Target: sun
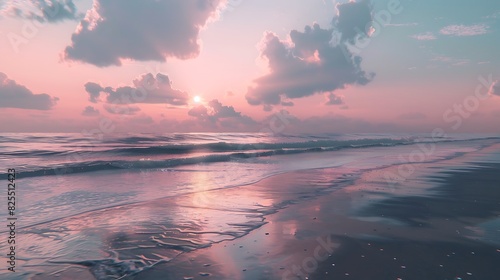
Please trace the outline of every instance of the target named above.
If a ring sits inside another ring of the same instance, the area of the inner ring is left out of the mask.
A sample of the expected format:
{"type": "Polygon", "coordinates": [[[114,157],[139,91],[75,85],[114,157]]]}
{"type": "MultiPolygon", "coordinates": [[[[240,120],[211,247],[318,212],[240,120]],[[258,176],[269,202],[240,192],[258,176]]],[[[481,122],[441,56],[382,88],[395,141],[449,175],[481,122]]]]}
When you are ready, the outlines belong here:
{"type": "Polygon", "coordinates": [[[194,102],[197,103],[201,102],[201,97],[197,95],[198,96],[194,96],[193,99],[194,102]]]}

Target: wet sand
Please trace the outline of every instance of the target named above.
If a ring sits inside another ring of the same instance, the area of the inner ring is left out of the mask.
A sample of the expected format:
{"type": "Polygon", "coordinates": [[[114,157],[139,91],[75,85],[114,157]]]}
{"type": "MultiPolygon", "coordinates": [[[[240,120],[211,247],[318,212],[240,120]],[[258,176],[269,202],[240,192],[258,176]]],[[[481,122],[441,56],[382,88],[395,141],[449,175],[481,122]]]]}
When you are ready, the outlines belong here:
{"type": "MultiPolygon", "coordinates": [[[[397,185],[388,184],[385,178],[386,173],[397,171],[398,166],[366,172],[351,185],[343,188],[332,188],[290,204],[276,213],[264,216],[266,224],[240,238],[215,244],[211,247],[185,253],[169,262],[160,264],[127,279],[493,279],[498,279],[500,271],[500,150],[497,145],[460,158],[427,164],[414,164],[415,172],[397,185]]],[[[335,169],[324,169],[296,172],[274,176],[249,187],[259,190],[270,197],[292,185],[304,187],[339,183],[324,175],[335,169]]]]}
{"type": "Polygon", "coordinates": [[[350,236],[338,237],[341,243],[340,250],[319,265],[309,279],[498,279],[500,275],[500,247],[499,238],[491,239],[487,236],[500,235],[500,189],[499,178],[500,164],[485,163],[466,171],[446,172],[449,177],[443,179],[443,183],[433,191],[437,193],[429,197],[423,196],[393,197],[373,204],[363,209],[362,215],[380,216],[402,222],[404,227],[393,233],[388,226],[375,238],[366,238],[350,236]],[[493,220],[493,226],[487,229],[476,226],[488,220],[493,220]],[[489,234],[485,234],[486,229],[489,234]]]}

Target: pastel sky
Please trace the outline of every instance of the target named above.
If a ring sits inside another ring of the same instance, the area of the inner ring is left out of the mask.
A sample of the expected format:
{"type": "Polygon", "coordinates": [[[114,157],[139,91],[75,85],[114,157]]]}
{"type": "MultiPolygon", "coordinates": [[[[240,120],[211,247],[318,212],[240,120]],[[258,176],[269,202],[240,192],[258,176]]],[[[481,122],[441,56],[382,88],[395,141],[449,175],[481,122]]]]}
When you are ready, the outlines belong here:
{"type": "Polygon", "coordinates": [[[500,1],[430,0],[333,1],[325,0],[28,0],[22,1],[0,0],[0,132],[80,132],[85,131],[124,132],[189,132],[262,131],[277,119],[286,124],[287,132],[430,132],[437,127],[449,132],[500,133],[500,1]]]}

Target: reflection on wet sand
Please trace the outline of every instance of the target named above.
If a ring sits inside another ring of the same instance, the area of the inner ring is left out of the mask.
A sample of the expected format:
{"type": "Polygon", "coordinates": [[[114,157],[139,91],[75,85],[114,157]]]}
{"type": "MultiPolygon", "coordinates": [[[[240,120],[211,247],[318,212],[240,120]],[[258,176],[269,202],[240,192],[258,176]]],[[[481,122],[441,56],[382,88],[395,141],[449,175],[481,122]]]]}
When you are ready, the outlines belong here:
{"type": "MultiPolygon", "coordinates": [[[[500,210],[498,184],[499,157],[495,162],[480,163],[480,159],[499,149],[496,147],[471,156],[429,164],[420,164],[416,173],[403,183],[407,188],[406,194],[401,186],[389,188],[383,174],[395,167],[364,173],[353,185],[316,197],[310,193],[303,196],[309,197],[298,205],[292,202],[275,214],[266,217],[267,224],[236,240],[215,244],[209,248],[183,255],[169,263],[162,264],[140,274],[141,279],[156,279],[161,276],[165,279],[181,279],[185,277],[199,277],[198,271],[206,273],[217,279],[311,279],[404,279],[465,279],[472,277],[479,279],[494,279],[500,272],[496,264],[500,262],[500,244],[493,239],[488,239],[492,231],[500,231],[497,222],[484,227],[485,221],[497,221],[500,210]]],[[[291,185],[316,187],[325,183],[333,183],[334,176],[328,180],[328,172],[335,173],[332,169],[297,172],[273,177],[256,184],[253,188],[261,193],[274,193],[286,186],[293,192],[291,185]]]]}

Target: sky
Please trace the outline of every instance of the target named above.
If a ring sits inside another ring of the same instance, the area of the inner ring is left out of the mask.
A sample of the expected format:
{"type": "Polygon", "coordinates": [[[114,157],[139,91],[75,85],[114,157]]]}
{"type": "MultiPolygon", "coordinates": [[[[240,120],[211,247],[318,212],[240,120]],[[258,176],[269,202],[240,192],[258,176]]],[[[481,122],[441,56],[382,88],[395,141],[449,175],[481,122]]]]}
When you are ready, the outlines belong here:
{"type": "Polygon", "coordinates": [[[107,132],[259,132],[277,129],[276,121],[280,122],[279,132],[302,133],[342,133],[431,132],[439,128],[447,132],[500,133],[500,54],[500,2],[495,0],[470,1],[456,0],[383,0],[377,1],[285,0],[0,0],[0,132],[107,132]]]}

